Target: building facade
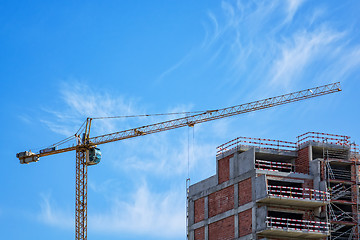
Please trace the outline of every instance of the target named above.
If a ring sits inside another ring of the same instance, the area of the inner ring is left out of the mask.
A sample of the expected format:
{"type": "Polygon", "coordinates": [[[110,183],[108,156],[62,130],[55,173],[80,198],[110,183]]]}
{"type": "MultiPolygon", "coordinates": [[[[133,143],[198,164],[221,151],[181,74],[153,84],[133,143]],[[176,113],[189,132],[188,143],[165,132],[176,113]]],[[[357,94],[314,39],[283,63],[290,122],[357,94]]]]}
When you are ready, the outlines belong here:
{"type": "Polygon", "coordinates": [[[187,215],[188,239],[192,240],[273,239],[336,239],[340,240],[351,239],[359,239],[359,203],[358,154],[356,145],[350,141],[350,137],[330,134],[310,132],[297,137],[297,142],[291,142],[276,140],[240,137],[218,147],[218,153],[216,159],[216,174],[202,181],[192,185],[188,189],[188,200],[187,215]]]}

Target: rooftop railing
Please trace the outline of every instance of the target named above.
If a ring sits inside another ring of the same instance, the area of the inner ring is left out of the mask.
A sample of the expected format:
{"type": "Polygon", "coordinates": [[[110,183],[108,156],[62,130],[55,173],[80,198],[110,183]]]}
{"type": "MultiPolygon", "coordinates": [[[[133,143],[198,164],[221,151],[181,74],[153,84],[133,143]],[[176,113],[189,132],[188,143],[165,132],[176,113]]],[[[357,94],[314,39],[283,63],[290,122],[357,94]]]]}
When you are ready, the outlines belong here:
{"type": "Polygon", "coordinates": [[[316,142],[332,144],[340,146],[349,147],[352,155],[359,155],[359,145],[358,145],[351,141],[349,136],[332,134],[316,132],[308,132],[297,137],[297,141],[295,142],[286,141],[270,139],[259,138],[245,137],[238,137],[223,144],[217,147],[217,155],[236,148],[242,145],[254,147],[262,149],[267,149],[287,151],[295,151],[300,148],[304,144],[312,142],[316,142]]]}
{"type": "Polygon", "coordinates": [[[236,148],[241,145],[243,145],[255,147],[263,149],[279,150],[288,151],[296,151],[296,143],[292,142],[278,140],[268,139],[259,138],[243,137],[238,137],[217,147],[217,155],[236,148]]]}

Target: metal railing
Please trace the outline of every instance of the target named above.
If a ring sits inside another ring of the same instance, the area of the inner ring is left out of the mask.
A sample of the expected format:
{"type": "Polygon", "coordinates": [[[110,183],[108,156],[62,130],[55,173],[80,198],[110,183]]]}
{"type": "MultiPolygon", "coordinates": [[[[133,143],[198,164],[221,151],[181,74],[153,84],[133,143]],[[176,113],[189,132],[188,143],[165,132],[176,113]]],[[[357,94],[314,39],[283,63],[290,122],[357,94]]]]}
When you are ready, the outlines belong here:
{"type": "Polygon", "coordinates": [[[323,201],[325,202],[330,201],[330,195],[328,192],[322,191],[306,188],[298,188],[294,187],[280,186],[268,185],[268,195],[276,197],[286,198],[293,199],[314,200],[319,201],[323,201]]]}
{"type": "Polygon", "coordinates": [[[268,228],[275,229],[280,229],[286,231],[298,231],[312,233],[318,233],[329,234],[329,228],[330,224],[326,222],[322,222],[306,220],[301,220],[284,218],[270,217],[266,217],[266,224],[268,228]]]}
{"type": "Polygon", "coordinates": [[[246,137],[239,137],[229,141],[217,147],[217,155],[236,148],[241,145],[248,146],[256,147],[262,149],[267,149],[287,151],[295,151],[303,145],[310,142],[317,142],[333,144],[350,148],[351,154],[355,156],[359,154],[359,145],[351,142],[349,136],[332,134],[316,132],[308,132],[298,136],[296,142],[285,141],[279,140],[258,138],[246,137]]]}
{"type": "Polygon", "coordinates": [[[301,135],[297,137],[297,145],[300,146],[303,144],[310,142],[319,142],[333,144],[344,146],[350,146],[350,136],[332,134],[316,132],[308,132],[306,133],[301,135]]]}
{"type": "Polygon", "coordinates": [[[267,139],[258,138],[244,137],[238,137],[217,147],[217,155],[236,148],[241,145],[250,146],[259,148],[264,149],[278,150],[287,151],[296,151],[296,143],[294,142],[283,141],[279,140],[267,139]]]}
{"type": "Polygon", "coordinates": [[[263,170],[273,171],[282,172],[294,172],[294,167],[292,163],[281,162],[269,161],[256,159],[255,161],[255,165],[256,169],[263,170]]]}

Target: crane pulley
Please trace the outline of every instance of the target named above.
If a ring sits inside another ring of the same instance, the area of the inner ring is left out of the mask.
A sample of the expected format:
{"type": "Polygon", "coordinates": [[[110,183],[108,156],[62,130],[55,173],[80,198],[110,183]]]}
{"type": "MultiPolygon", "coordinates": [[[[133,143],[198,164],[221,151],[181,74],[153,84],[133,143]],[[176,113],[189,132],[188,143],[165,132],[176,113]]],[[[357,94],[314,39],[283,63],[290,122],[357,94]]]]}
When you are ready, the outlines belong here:
{"type": "Polygon", "coordinates": [[[101,156],[100,150],[97,146],[103,144],[155,133],[169,130],[187,126],[191,127],[198,124],[215,120],[273,107],[289,103],[337,92],[341,91],[340,82],[333,83],[308,89],[252,102],[225,108],[200,112],[187,116],[153,124],[93,137],[89,137],[93,118],[87,118],[84,132],[82,136],[75,134],[77,141],[76,146],[62,148],[52,147],[44,149],[37,153],[29,151],[21,152],[15,155],[19,159],[21,164],[26,164],[32,162],[36,162],[42,157],[76,150],[76,194],[75,227],[75,240],[83,240],[87,239],[87,166],[99,163],[101,156]]]}

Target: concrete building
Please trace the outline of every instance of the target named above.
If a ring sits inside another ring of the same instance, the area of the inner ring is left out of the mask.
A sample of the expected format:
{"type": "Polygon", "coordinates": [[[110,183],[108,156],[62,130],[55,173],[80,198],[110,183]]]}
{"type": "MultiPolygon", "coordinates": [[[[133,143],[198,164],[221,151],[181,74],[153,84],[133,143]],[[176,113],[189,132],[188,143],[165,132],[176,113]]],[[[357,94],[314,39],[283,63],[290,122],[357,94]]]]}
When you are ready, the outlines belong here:
{"type": "Polygon", "coordinates": [[[359,204],[358,153],[356,145],[350,141],[350,137],[331,134],[310,132],[297,137],[297,142],[291,142],[276,140],[239,137],[218,147],[218,153],[216,159],[216,174],[202,181],[188,187],[188,236],[189,240],[272,239],[359,239],[359,204]]]}

